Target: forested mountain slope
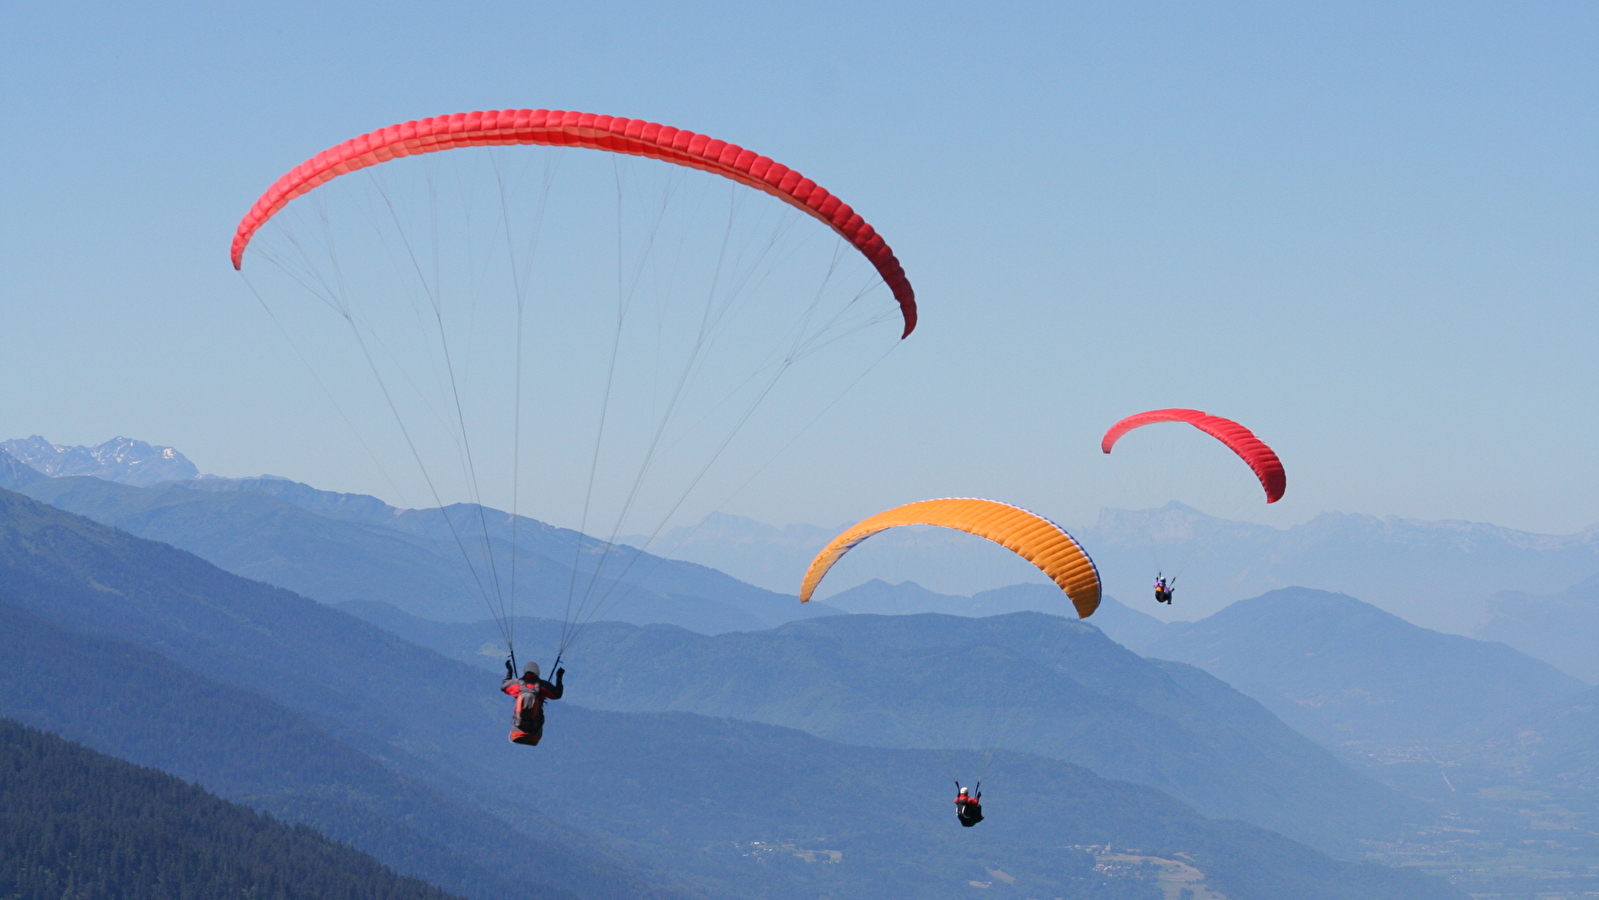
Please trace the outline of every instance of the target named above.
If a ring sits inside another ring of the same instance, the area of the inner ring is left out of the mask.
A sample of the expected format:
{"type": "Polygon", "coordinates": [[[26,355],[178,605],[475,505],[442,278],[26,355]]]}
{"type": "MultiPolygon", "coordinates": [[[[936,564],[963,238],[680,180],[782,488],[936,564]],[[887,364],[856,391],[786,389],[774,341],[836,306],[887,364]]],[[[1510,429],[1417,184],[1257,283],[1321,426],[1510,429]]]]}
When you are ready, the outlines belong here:
{"type": "Polygon", "coordinates": [[[536,811],[518,810],[507,819],[491,814],[469,796],[452,797],[420,780],[394,773],[376,759],[335,739],[307,719],[258,694],[203,678],[153,651],[55,625],[0,599],[0,714],[65,736],[99,751],[180,776],[235,802],[247,804],[288,822],[304,824],[370,854],[400,872],[422,878],[476,900],[535,898],[542,900],[671,898],[672,891],[654,886],[627,863],[606,856],[597,839],[562,827],[536,811]]]}
{"type": "Polygon", "coordinates": [[[171,775],[111,758],[57,737],[0,717],[0,897],[93,900],[258,897],[279,900],[448,900],[451,895],[422,881],[398,875],[369,856],[325,838],[310,828],[290,826],[220,799],[171,775]]]}

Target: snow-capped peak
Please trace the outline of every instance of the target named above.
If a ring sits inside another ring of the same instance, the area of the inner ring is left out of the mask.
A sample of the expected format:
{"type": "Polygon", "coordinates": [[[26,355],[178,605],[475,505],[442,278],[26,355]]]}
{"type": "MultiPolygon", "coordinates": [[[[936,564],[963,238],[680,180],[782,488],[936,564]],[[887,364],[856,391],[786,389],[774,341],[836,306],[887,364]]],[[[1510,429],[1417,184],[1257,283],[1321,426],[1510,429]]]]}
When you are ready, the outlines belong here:
{"type": "Polygon", "coordinates": [[[166,481],[195,479],[200,474],[196,466],[172,447],[154,446],[148,443],[119,436],[94,447],[57,445],[37,435],[0,442],[0,449],[48,477],[87,476],[138,486],[146,486],[166,481]]]}

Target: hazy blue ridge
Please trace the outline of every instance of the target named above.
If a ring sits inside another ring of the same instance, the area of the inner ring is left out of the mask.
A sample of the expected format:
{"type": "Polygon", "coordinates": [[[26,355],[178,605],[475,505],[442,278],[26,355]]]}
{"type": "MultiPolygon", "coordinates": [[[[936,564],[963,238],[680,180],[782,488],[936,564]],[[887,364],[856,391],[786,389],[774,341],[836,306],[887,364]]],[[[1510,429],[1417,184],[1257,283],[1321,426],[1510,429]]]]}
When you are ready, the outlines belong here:
{"type": "Polygon", "coordinates": [[[417,609],[420,615],[454,614],[476,608],[478,617],[486,614],[466,589],[471,583],[463,566],[449,567],[444,550],[414,539],[346,522],[331,522],[268,496],[252,493],[232,494],[219,498],[178,485],[138,488],[85,478],[64,478],[30,486],[29,496],[135,534],[183,548],[234,573],[316,597],[315,588],[325,597],[366,596],[397,597],[400,604],[413,595],[437,598],[417,609]]]}
{"type": "Polygon", "coordinates": [[[33,483],[44,480],[48,477],[11,456],[0,448],[0,489],[19,490],[33,483]]]}
{"type": "Polygon", "coordinates": [[[1054,584],[1020,584],[967,596],[939,594],[911,581],[890,584],[880,579],[873,579],[830,596],[827,604],[851,613],[890,615],[926,613],[980,617],[1022,611],[1040,611],[1060,615],[1075,616],[1068,598],[1054,584]]]}
{"type": "MultiPolygon", "coordinates": [[[[821,878],[835,897],[883,898],[883,886],[853,869],[816,868],[781,847],[793,837],[785,810],[768,808],[760,785],[774,782],[760,767],[780,755],[781,734],[816,742],[798,733],[735,725],[768,741],[731,742],[717,735],[717,723],[682,715],[664,728],[648,726],[645,715],[590,712],[565,702],[552,705],[549,738],[536,752],[504,741],[507,710],[495,676],[440,657],[351,617],[276,588],[244,581],[172,548],[144,541],[5,492],[0,495],[0,584],[29,586],[19,602],[62,627],[90,630],[154,649],[216,680],[261,693],[305,716],[314,726],[453,797],[470,800],[537,833],[537,813],[554,810],[551,772],[561,740],[576,741],[560,759],[594,765],[595,776],[626,796],[613,802],[585,790],[571,798],[599,820],[660,823],[607,836],[662,870],[700,885],[703,897],[746,897],[747,872],[724,870],[684,853],[674,833],[692,830],[678,819],[696,812],[720,821],[749,823],[738,859],[760,871],[761,896],[786,900],[814,897],[821,878]],[[699,790],[672,791],[678,781],[696,785],[722,780],[730,786],[715,808],[697,807],[699,790]],[[607,775],[625,761],[653,777],[607,775]],[[585,728],[584,721],[610,721],[609,731],[585,728]],[[787,859],[804,861],[804,870],[791,872],[787,859]],[[739,788],[742,772],[756,773],[739,788]]],[[[1295,884],[1298,896],[1335,898],[1460,896],[1445,885],[1409,873],[1335,862],[1309,848],[1247,826],[1199,822],[1197,836],[1178,845],[1164,842],[1173,801],[1147,789],[1104,782],[1113,799],[1092,805],[1083,815],[1132,817],[1127,839],[1194,855],[1211,852],[1216,862],[1206,875],[1228,885],[1235,900],[1269,900],[1295,884]],[[1248,873],[1257,865],[1274,880],[1252,889],[1248,873]],[[1163,813],[1144,816],[1142,796],[1163,813]]],[[[1005,858],[1008,883],[994,875],[994,895],[1022,897],[1027,884],[1061,884],[1060,897],[1154,897],[1152,885],[1135,880],[1108,893],[1082,872],[1081,858],[1061,851],[1065,836],[1042,830],[1028,855],[1005,858]]],[[[907,838],[900,852],[938,862],[900,896],[969,896],[969,865],[951,880],[948,853],[907,838]]],[[[829,802],[856,779],[831,763],[843,749],[816,741],[817,752],[782,768],[787,778],[814,772],[814,797],[829,802]]],[[[884,773],[924,772],[930,786],[944,776],[907,751],[881,750],[884,773]]],[[[964,835],[950,813],[947,788],[924,800],[954,836],[964,835]]],[[[1064,779],[1074,770],[1062,763],[1039,759],[1037,763],[1064,779]]],[[[1048,788],[1042,774],[1007,792],[1048,788]]],[[[869,821],[877,813],[857,804],[846,811],[869,821]]],[[[727,849],[709,845],[694,852],[712,855],[727,849]]],[[[1085,824],[1109,835],[1108,822],[1085,824]]],[[[568,696],[581,697],[574,674],[568,696]]]]}
{"type": "Polygon", "coordinates": [[[636,582],[645,591],[669,595],[674,598],[715,602],[769,625],[836,612],[826,605],[800,606],[795,595],[754,586],[709,566],[665,558],[619,542],[608,545],[605,541],[528,517],[484,507],[480,519],[477,505],[455,504],[445,508],[448,520],[436,509],[397,509],[369,496],[332,493],[284,479],[206,479],[191,486],[203,490],[267,493],[308,510],[340,517],[453,546],[454,534],[482,534],[482,526],[502,556],[514,541],[521,552],[558,563],[568,573],[574,568],[584,576],[599,570],[602,581],[636,582]]]}
{"type": "MultiPolygon", "coordinates": [[[[376,760],[336,740],[303,717],[255,693],[208,680],[152,651],[57,626],[0,599],[0,714],[55,732],[105,753],[175,774],[233,801],[247,804],[286,821],[304,824],[370,854],[403,873],[423,878],[470,898],[634,898],[674,896],[597,851],[593,837],[563,831],[540,815],[521,815],[508,822],[418,781],[392,772],[376,760]],[[529,819],[545,823],[529,829],[529,819]]],[[[9,598],[18,588],[0,586],[0,598],[9,598]]]]}
{"type": "MultiPolygon", "coordinates": [[[[1054,584],[1020,583],[979,592],[969,596],[937,594],[912,581],[890,584],[879,579],[873,579],[829,597],[828,604],[848,612],[897,615],[929,612],[972,617],[980,617],[1016,612],[1037,611],[1069,617],[1076,615],[1067,599],[1054,584]]],[[[1128,606],[1107,595],[1102,595],[1100,606],[1085,622],[1099,629],[1116,642],[1135,650],[1153,640],[1166,626],[1161,620],[1128,606]]]]}
{"type": "MultiPolygon", "coordinates": [[[[1551,594],[1599,571],[1599,528],[1566,535],[1542,535],[1475,522],[1415,520],[1326,511],[1305,523],[1285,529],[1213,517],[1176,502],[1155,510],[1102,510],[1095,522],[1066,526],[1096,560],[1108,592],[1124,599],[1145,597],[1157,568],[1181,573],[1176,607],[1209,615],[1232,601],[1298,584],[1357,596],[1410,621],[1454,633],[1469,633],[1495,592],[1509,590],[1551,594]]],[[[785,589],[836,530],[799,524],[780,528],[736,516],[713,514],[697,526],[670,529],[657,544],[657,553],[711,565],[757,584],[785,589]]],[[[846,559],[830,577],[833,591],[877,578],[892,583],[910,579],[938,594],[966,594],[980,589],[972,574],[989,572],[992,548],[962,534],[912,528],[886,532],[846,559]]]]}
{"type": "MultiPolygon", "coordinates": [[[[1102,631],[1113,640],[1137,652],[1139,647],[1144,646],[1157,637],[1167,626],[1164,622],[1106,595],[1102,599],[1101,606],[1087,622],[1102,631]]],[[[1041,586],[1031,585],[1017,585],[1010,588],[1002,588],[997,591],[1018,591],[1023,588],[1034,590],[1041,586]]]]}
{"type": "MultiPolygon", "coordinates": [[[[208,479],[140,488],[86,478],[61,478],[27,485],[25,494],[146,538],[173,544],[234,573],[332,603],[354,600],[383,600],[422,616],[446,621],[485,618],[499,603],[486,553],[492,552],[507,584],[512,556],[508,514],[485,510],[490,529],[489,552],[480,540],[465,540],[465,558],[444,517],[448,515],[465,537],[481,534],[476,507],[457,506],[444,510],[398,510],[369,497],[319,491],[284,479],[208,479]]],[[[802,607],[795,599],[766,592],[695,564],[666,561],[619,547],[607,559],[604,571],[639,580],[620,584],[604,576],[595,581],[594,598],[606,598],[599,610],[606,618],[643,623],[669,622],[708,633],[754,629],[831,610],[802,607]]],[[[588,577],[572,578],[574,559],[594,569],[604,544],[578,536],[522,516],[517,534],[517,602],[523,612],[559,616],[566,606],[571,584],[587,585],[588,577]]]]}
{"type": "Polygon", "coordinates": [[[1507,646],[1423,629],[1349,596],[1293,587],[1237,603],[1197,623],[1172,623],[1139,650],[1146,654],[1196,665],[1252,696],[1300,732],[1372,764],[1412,756],[1415,748],[1427,748],[1443,759],[1519,717],[1585,689],[1581,681],[1507,646]]]}
{"type": "MultiPolygon", "coordinates": [[[[1360,840],[1391,837],[1405,824],[1429,818],[1427,809],[1339,763],[1328,751],[1289,729],[1262,706],[1195,668],[1174,675],[1170,667],[1144,660],[1082,623],[1036,613],[1022,613],[981,619],[940,616],[838,616],[798,622],[765,632],[703,636],[667,626],[637,627],[609,622],[591,627],[568,665],[583,684],[584,704],[633,712],[679,710],[796,727],[827,739],[865,746],[972,748],[998,745],[1083,765],[1103,775],[1157,787],[1212,815],[1242,818],[1338,853],[1357,853],[1360,840]]],[[[498,661],[480,653],[492,635],[492,626],[431,623],[371,603],[347,607],[405,637],[465,662],[491,667],[498,661]]],[[[524,619],[518,627],[526,651],[552,655],[559,623],[524,619]]]]}
{"type": "Polygon", "coordinates": [[[1485,619],[1474,631],[1474,635],[1482,640],[1500,641],[1547,662],[1592,684],[1599,683],[1599,575],[1594,575],[1561,592],[1551,595],[1538,595],[1517,591],[1500,592],[1490,599],[1485,619]]]}
{"type": "MultiPolygon", "coordinates": [[[[786,590],[800,577],[815,554],[849,522],[830,529],[801,523],[782,527],[765,524],[750,518],[713,511],[695,526],[674,526],[664,531],[653,543],[654,550],[662,556],[704,564],[753,584],[776,590],[786,590]]],[[[634,535],[621,537],[622,542],[638,545],[646,536],[634,535]]]]}
{"type": "Polygon", "coordinates": [[[418,879],[401,876],[365,854],[325,838],[310,828],[292,826],[220,799],[173,776],[116,759],[0,717],[0,896],[11,898],[71,897],[75,900],[114,900],[118,898],[269,897],[281,900],[446,900],[452,896],[418,879]]]}

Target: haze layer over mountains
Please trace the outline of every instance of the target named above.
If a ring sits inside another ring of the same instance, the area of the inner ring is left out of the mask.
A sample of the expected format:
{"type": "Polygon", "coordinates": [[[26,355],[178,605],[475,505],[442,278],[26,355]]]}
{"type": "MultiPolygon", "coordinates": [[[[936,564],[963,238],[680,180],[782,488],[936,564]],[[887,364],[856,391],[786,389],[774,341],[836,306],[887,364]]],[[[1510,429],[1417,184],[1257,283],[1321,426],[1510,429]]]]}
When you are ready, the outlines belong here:
{"type": "MultiPolygon", "coordinates": [[[[1305,571],[1323,549],[1381,563],[1415,547],[1417,565],[1470,566],[1553,588],[1483,599],[1483,626],[1516,632],[1516,648],[1422,628],[1367,597],[1303,588],[1275,589],[1189,623],[1153,619],[1142,587],[1083,622],[1063,619],[1058,589],[1025,583],[965,595],[866,578],[804,608],[787,591],[761,588],[704,565],[625,549],[598,571],[613,599],[570,657],[568,699],[552,706],[549,736],[534,759],[505,743],[496,631],[468,592],[446,522],[476,509],[399,510],[370,497],[326,492],[280,479],[184,478],[145,486],[127,484],[143,461],[189,462],[174,450],[118,440],[113,448],[58,448],[57,457],[92,460],[98,474],[54,476],[0,454],[0,483],[57,507],[4,497],[0,713],[166,771],[362,848],[398,870],[468,896],[681,896],[964,896],[978,884],[1002,896],[1159,896],[1177,866],[1196,866],[1206,888],[1227,897],[1457,897],[1446,884],[1335,858],[1421,865],[1496,897],[1592,882],[1599,808],[1599,724],[1572,627],[1592,613],[1586,539],[1544,540],[1483,526],[1394,522],[1340,544],[1329,528],[1279,560],[1277,572],[1305,571]],[[140,685],[137,715],[109,730],[73,701],[76,673],[106,659],[140,685]],[[996,817],[968,835],[946,829],[949,767],[987,766],[996,817]],[[370,715],[374,680],[406,702],[370,715]],[[842,791],[852,800],[847,816],[812,802],[842,791]],[[228,728],[237,709],[262,726],[255,735],[228,728]],[[138,540],[62,510],[177,548],[138,540]]],[[[561,597],[574,572],[599,567],[596,540],[524,517],[518,562],[527,586],[516,627],[524,654],[552,656],[561,597]]],[[[709,545],[763,565],[810,539],[806,528],[718,531],[728,517],[707,522],[709,545]]],[[[1288,532],[1218,523],[1236,554],[1281,548],[1288,532]]],[[[491,510],[491,553],[504,558],[509,516],[491,510]]],[[[1135,567],[1086,538],[1103,570],[1135,567]]],[[[1195,513],[1169,506],[1143,521],[1194,521],[1195,513]]],[[[1184,582],[1204,582],[1197,562],[1184,582]]]]}
{"type": "Polygon", "coordinates": [[[7,647],[0,712],[138,762],[154,763],[227,796],[318,827],[395,867],[469,896],[812,896],[820,888],[839,896],[960,896],[984,879],[1003,896],[1146,896],[1146,880],[1110,878],[1097,870],[1095,847],[1117,846],[1162,859],[1190,858],[1226,896],[1454,897],[1445,885],[1399,871],[1341,862],[1261,828],[1209,820],[1157,791],[1101,778],[1066,762],[1000,751],[994,766],[1016,782],[1011,821],[967,839],[951,823],[938,751],[851,747],[771,726],[669,712],[604,712],[569,703],[554,707],[541,766],[501,737],[505,710],[494,690],[497,678],[310,600],[222,572],[183,552],[129,536],[9,493],[0,494],[0,567],[7,647]],[[128,678],[130,708],[110,726],[77,696],[80,679],[98,665],[110,665],[128,678]],[[843,786],[858,804],[845,816],[823,803],[843,786]]]}
{"type": "MultiPolygon", "coordinates": [[[[1187,619],[1202,618],[1237,600],[1294,585],[1348,594],[1425,628],[1507,643],[1592,683],[1599,683],[1599,657],[1588,638],[1599,630],[1599,535],[1595,527],[1570,535],[1540,535],[1478,523],[1389,519],[1329,512],[1289,529],[1220,520],[1175,503],[1154,511],[1103,510],[1095,525],[1068,527],[1090,550],[1112,597],[1139,598],[1160,561],[1180,566],[1179,605],[1150,612],[1187,619]]],[[[36,436],[0,442],[0,452],[23,453],[33,464],[0,459],[0,487],[22,488],[49,472],[146,487],[157,472],[188,488],[276,497],[288,506],[263,503],[258,496],[233,499],[244,507],[212,523],[237,535],[213,533],[188,494],[133,501],[134,494],[70,483],[44,489],[53,503],[191,550],[231,570],[330,601],[382,598],[424,617],[464,621],[484,615],[481,605],[463,585],[459,552],[448,540],[448,526],[437,513],[397,509],[373,497],[320,491],[279,478],[230,479],[205,476],[177,450],[119,437],[96,447],[64,447],[36,436]],[[271,535],[249,533],[289,515],[290,505],[346,528],[347,556],[310,560],[264,547],[271,535]],[[411,552],[424,544],[430,552],[416,558],[411,552]]],[[[837,530],[807,525],[773,526],[717,512],[694,527],[673,527],[647,547],[654,571],[642,581],[658,590],[623,594],[607,616],[636,623],[666,622],[712,631],[770,625],[811,614],[788,603],[806,564],[837,530]],[[656,559],[698,564],[687,568],[656,559]]],[[[877,535],[839,562],[823,586],[822,603],[861,612],[1063,612],[1058,603],[987,595],[988,606],[937,600],[933,594],[964,598],[1016,582],[1041,582],[1036,570],[982,540],[940,529],[906,528],[877,535]],[[878,589],[838,603],[830,598],[873,580],[915,583],[928,596],[895,600],[878,589]]],[[[603,544],[588,537],[588,554],[576,554],[577,534],[524,516],[519,529],[533,542],[524,563],[554,591],[560,576],[603,544]]],[[[509,532],[509,517],[501,512],[491,522],[502,540],[509,532]]],[[[472,506],[451,507],[456,521],[471,515],[472,506]]],[[[621,541],[642,546],[643,535],[621,541]]]]}
{"type": "MultiPolygon", "coordinates": [[[[1431,522],[1328,512],[1288,529],[1218,519],[1174,502],[1159,510],[1102,510],[1096,523],[1065,525],[1091,552],[1112,597],[1143,597],[1158,568],[1180,573],[1181,606],[1161,613],[1182,618],[1203,617],[1234,601],[1286,586],[1307,586],[1356,596],[1422,626],[1471,635],[1493,618],[1518,615],[1516,607],[1497,598],[1498,593],[1554,594],[1599,571],[1599,527],[1568,535],[1539,535],[1485,524],[1453,521],[1431,522]]],[[[821,593],[823,599],[875,578],[894,584],[908,579],[938,594],[968,595],[1012,581],[1041,581],[1024,566],[1000,560],[978,539],[935,529],[906,529],[875,536],[835,567],[821,593]]],[[[715,567],[744,580],[776,590],[790,590],[812,557],[839,530],[808,525],[771,526],[737,516],[715,513],[697,526],[670,529],[651,548],[654,553],[715,567]]],[[[1508,625],[1492,627],[1510,635],[1508,625]]]]}

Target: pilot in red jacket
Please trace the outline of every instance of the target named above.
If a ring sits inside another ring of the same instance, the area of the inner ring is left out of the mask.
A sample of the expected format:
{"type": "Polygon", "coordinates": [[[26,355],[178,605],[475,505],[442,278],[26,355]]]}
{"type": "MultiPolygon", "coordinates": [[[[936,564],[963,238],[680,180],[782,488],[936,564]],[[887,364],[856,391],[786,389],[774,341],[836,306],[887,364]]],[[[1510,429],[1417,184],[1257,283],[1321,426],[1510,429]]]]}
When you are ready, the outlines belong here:
{"type": "Polygon", "coordinates": [[[960,786],[959,792],[954,801],[957,806],[957,813],[961,825],[965,827],[972,827],[983,819],[981,807],[981,794],[979,790],[975,795],[969,794],[968,789],[960,786]]]}
{"type": "Polygon", "coordinates": [[[545,699],[560,699],[564,692],[563,680],[565,668],[557,668],[555,682],[541,680],[539,666],[534,662],[527,663],[522,679],[515,678],[512,663],[508,660],[506,664],[506,675],[500,690],[516,699],[512,729],[508,738],[515,743],[536,746],[541,740],[545,720],[544,705],[545,699]]]}

